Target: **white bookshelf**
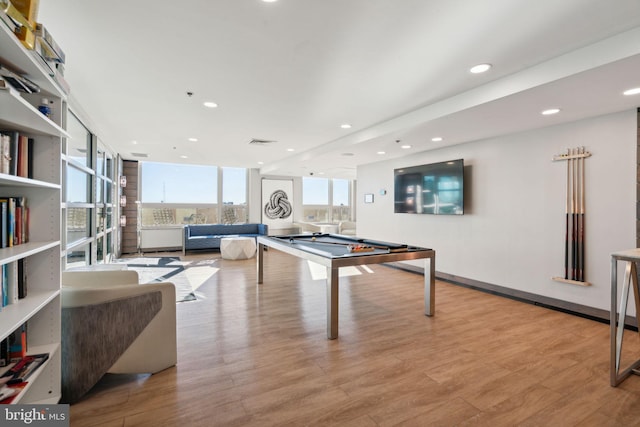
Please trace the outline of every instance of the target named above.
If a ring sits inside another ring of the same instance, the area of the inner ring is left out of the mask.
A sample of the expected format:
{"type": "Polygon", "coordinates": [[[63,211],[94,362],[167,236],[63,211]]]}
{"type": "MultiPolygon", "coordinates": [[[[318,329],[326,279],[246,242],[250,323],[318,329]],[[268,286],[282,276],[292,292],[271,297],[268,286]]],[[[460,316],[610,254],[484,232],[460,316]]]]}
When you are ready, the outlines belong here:
{"type": "Polygon", "coordinates": [[[27,296],[3,308],[0,312],[0,339],[4,339],[23,324],[27,325],[27,354],[49,353],[49,359],[29,377],[28,384],[12,403],[57,403],[61,396],[61,303],[60,299],[61,215],[61,149],[62,139],[67,137],[63,124],[66,113],[66,95],[30,51],[26,50],[4,23],[0,22],[0,61],[10,67],[14,67],[41,88],[41,93],[28,95],[10,88],[0,89],[0,131],[15,131],[34,139],[33,159],[34,163],[34,179],[0,174],[0,197],[26,197],[29,210],[29,242],[8,248],[0,249],[0,265],[24,259],[27,282],[27,296]],[[54,112],[53,119],[47,118],[38,111],[37,106],[44,97],[51,99],[54,112]]]}

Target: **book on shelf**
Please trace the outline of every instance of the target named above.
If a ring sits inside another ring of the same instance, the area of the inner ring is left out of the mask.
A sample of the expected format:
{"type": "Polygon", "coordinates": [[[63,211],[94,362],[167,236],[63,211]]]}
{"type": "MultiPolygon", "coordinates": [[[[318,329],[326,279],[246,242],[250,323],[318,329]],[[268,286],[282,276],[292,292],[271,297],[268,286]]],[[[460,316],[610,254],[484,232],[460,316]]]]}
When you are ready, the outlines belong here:
{"type": "Polygon", "coordinates": [[[11,404],[15,398],[22,390],[24,388],[28,385],[28,382],[24,382],[15,384],[8,385],[10,384],[0,386],[0,404],[11,404]]]}
{"type": "Polygon", "coordinates": [[[55,64],[52,60],[48,59],[48,54],[45,48],[43,48],[43,43],[41,38],[37,37],[35,41],[34,48],[32,52],[34,59],[40,64],[43,69],[49,76],[53,77],[55,74],[55,64]]]}
{"type": "Polygon", "coordinates": [[[1,279],[4,286],[5,282],[8,294],[8,304],[12,304],[17,303],[19,299],[18,284],[18,266],[16,262],[12,262],[7,264],[3,264],[1,270],[2,274],[1,279]]]}
{"type": "Polygon", "coordinates": [[[25,243],[29,242],[29,233],[30,211],[26,197],[0,197],[0,247],[3,248],[16,246],[25,243]]]}
{"type": "Polygon", "coordinates": [[[14,247],[15,223],[15,198],[10,197],[8,200],[8,217],[7,215],[8,220],[7,229],[8,243],[8,247],[14,247]]]}
{"type": "Polygon", "coordinates": [[[11,139],[9,135],[0,134],[0,173],[6,174],[10,174],[10,162],[11,156],[10,151],[11,139]]]}
{"type": "Polygon", "coordinates": [[[65,54],[53,37],[46,27],[41,23],[36,23],[35,30],[35,35],[41,39],[41,49],[44,51],[46,59],[61,63],[65,63],[65,54]]]}
{"type": "Polygon", "coordinates": [[[8,306],[10,302],[9,297],[9,280],[5,276],[6,268],[6,264],[2,265],[0,277],[1,286],[0,287],[0,293],[1,297],[0,306],[4,307],[8,306]]]}
{"type": "Polygon", "coordinates": [[[49,357],[49,353],[40,353],[42,354],[26,355],[18,361],[0,377],[6,381],[6,384],[16,384],[28,381],[27,380],[49,357]]]}
{"type": "Polygon", "coordinates": [[[0,63],[0,76],[15,88],[16,90],[27,93],[36,93],[40,92],[40,88],[37,84],[25,77],[20,75],[7,67],[7,66],[0,63]]]}
{"type": "Polygon", "coordinates": [[[8,338],[6,338],[0,341],[0,367],[4,367],[10,364],[9,360],[8,343],[8,338]]]}
{"type": "Polygon", "coordinates": [[[26,356],[27,352],[27,325],[28,324],[24,323],[17,329],[10,334],[8,338],[9,340],[8,344],[9,350],[9,362],[17,362],[26,356]]]}
{"type": "Polygon", "coordinates": [[[17,175],[18,150],[19,140],[19,132],[15,131],[8,132],[10,139],[10,162],[9,175],[17,175]]]}
{"type": "Polygon", "coordinates": [[[24,259],[20,259],[0,266],[0,312],[3,307],[17,303],[20,299],[25,298],[27,294],[27,284],[26,271],[24,267],[24,259]]]}
{"type": "Polygon", "coordinates": [[[8,247],[8,204],[9,202],[7,198],[0,198],[0,247],[4,248],[8,247]]]}
{"type": "Polygon", "coordinates": [[[24,299],[27,295],[27,277],[25,265],[26,260],[23,257],[15,262],[16,264],[17,284],[17,289],[18,299],[24,299]]]}
{"type": "Polygon", "coordinates": [[[21,134],[16,131],[3,131],[0,134],[0,173],[29,178],[33,178],[34,174],[34,170],[33,166],[34,160],[34,151],[35,139],[21,134]]]}

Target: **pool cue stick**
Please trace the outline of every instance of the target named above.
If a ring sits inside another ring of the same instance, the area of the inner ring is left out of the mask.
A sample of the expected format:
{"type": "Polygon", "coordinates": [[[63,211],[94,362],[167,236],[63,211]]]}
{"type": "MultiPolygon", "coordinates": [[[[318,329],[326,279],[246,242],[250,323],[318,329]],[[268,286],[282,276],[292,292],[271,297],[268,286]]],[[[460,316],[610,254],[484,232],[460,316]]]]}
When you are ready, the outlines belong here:
{"type": "MultiPolygon", "coordinates": [[[[577,208],[577,158],[571,158],[572,166],[572,280],[577,280],[577,266],[578,268],[577,249],[578,244],[577,237],[578,226],[577,219],[578,221],[577,208]]],[[[572,150],[575,156],[577,152],[572,150]]]]}
{"type": "Polygon", "coordinates": [[[581,266],[580,255],[580,242],[579,238],[580,216],[580,198],[581,186],[579,176],[580,178],[580,169],[581,163],[579,155],[579,148],[576,148],[575,153],[576,153],[575,166],[575,181],[576,199],[575,214],[576,218],[575,239],[575,247],[576,255],[575,253],[576,263],[576,275],[575,280],[579,280],[581,266]]]}
{"type": "Polygon", "coordinates": [[[581,151],[582,156],[580,159],[581,166],[580,171],[580,197],[579,230],[579,234],[578,238],[579,242],[579,251],[580,267],[579,280],[584,282],[585,278],[585,228],[585,212],[586,208],[585,203],[585,158],[584,156],[585,150],[582,146],[581,151]]]}
{"type": "MultiPolygon", "coordinates": [[[[369,244],[369,243],[356,242],[352,243],[331,242],[315,241],[310,241],[312,243],[317,244],[338,245],[347,247],[350,245],[359,245],[366,246],[378,249],[385,249],[389,250],[389,247],[385,246],[369,244]]],[[[304,242],[309,243],[309,241],[304,242]]]]}
{"type": "MultiPolygon", "coordinates": [[[[569,227],[570,205],[570,166],[569,159],[567,159],[567,164],[566,197],[566,212],[565,235],[565,266],[565,279],[569,279],[569,227]]],[[[568,154],[570,151],[568,148],[567,150],[568,154]]]]}

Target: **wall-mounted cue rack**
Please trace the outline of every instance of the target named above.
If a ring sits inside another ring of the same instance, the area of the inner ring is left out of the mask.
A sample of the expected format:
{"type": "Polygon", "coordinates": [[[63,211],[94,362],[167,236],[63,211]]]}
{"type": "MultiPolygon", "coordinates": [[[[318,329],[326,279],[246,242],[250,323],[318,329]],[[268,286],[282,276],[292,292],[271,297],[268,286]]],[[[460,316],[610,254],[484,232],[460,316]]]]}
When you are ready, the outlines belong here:
{"type": "Polygon", "coordinates": [[[585,160],[592,155],[582,147],[568,149],[566,153],[554,156],[553,161],[567,161],[566,189],[566,199],[565,238],[564,257],[564,277],[552,277],[554,281],[584,286],[590,286],[585,277],[585,175],[585,160]]]}

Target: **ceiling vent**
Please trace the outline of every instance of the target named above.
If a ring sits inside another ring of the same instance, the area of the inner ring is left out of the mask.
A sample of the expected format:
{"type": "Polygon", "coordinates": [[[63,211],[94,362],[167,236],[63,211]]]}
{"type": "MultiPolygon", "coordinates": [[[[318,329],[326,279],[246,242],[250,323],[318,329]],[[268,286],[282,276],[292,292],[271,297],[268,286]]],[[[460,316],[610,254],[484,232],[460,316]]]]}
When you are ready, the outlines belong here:
{"type": "Polygon", "coordinates": [[[148,157],[148,154],[146,153],[138,153],[132,152],[131,154],[133,157],[146,158],[148,157]]]}
{"type": "Polygon", "coordinates": [[[250,141],[249,142],[250,145],[266,145],[278,142],[273,140],[259,139],[258,139],[255,138],[250,141]]]}

